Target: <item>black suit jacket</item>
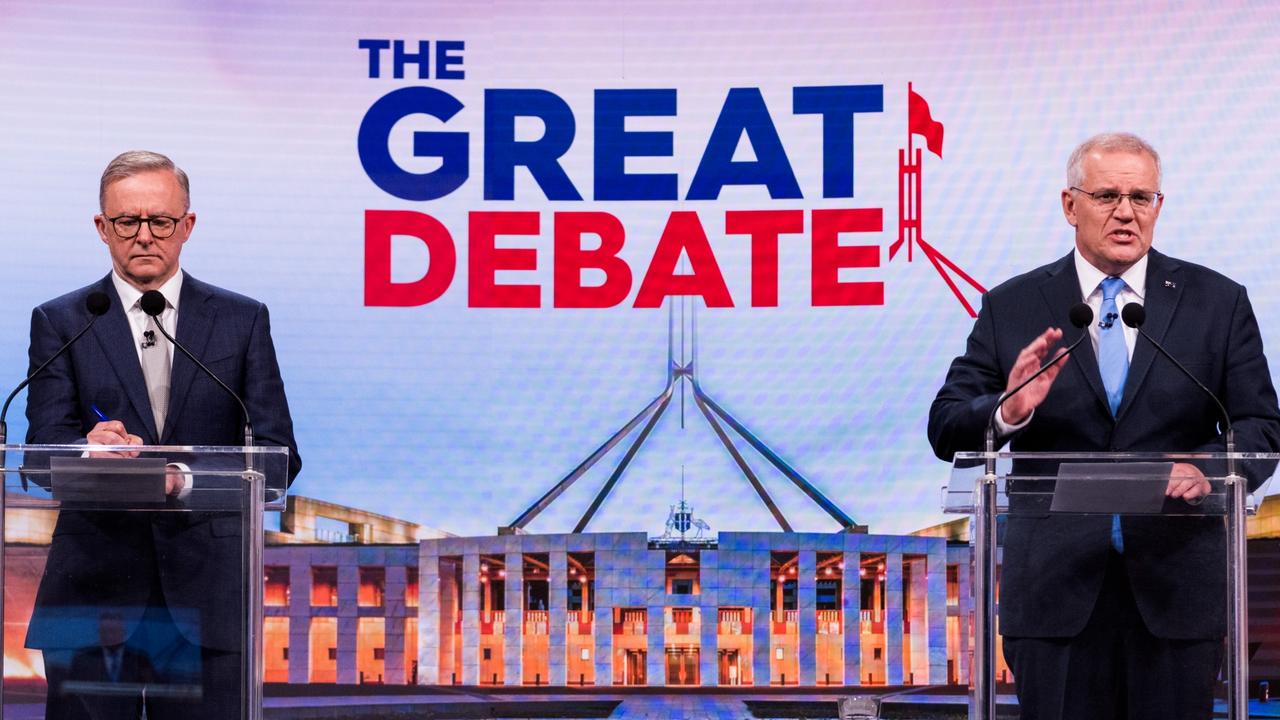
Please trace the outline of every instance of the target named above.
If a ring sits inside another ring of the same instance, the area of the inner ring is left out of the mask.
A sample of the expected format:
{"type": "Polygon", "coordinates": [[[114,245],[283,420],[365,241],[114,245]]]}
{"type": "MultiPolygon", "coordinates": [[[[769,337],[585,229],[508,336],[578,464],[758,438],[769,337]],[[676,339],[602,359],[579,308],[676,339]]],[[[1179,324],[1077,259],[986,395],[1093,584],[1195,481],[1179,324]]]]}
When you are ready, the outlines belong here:
{"type": "MultiPolygon", "coordinates": [[[[83,623],[65,620],[105,606],[116,608],[132,629],[157,587],[187,640],[206,647],[235,651],[241,644],[243,606],[236,590],[242,580],[240,520],[233,514],[204,512],[108,513],[65,511],[60,513],[26,641],[36,648],[68,648],[92,644],[93,638],[74,637],[83,623]]],[[[237,403],[178,351],[174,351],[169,408],[163,436],[158,436],[129,322],[109,275],[102,280],[37,307],[32,313],[30,358],[33,369],[89,321],[84,300],[95,290],[113,299],[111,309],[65,355],[29,384],[27,443],[64,444],[79,443],[98,421],[93,404],[149,444],[241,445],[243,416],[237,403]]],[[[281,445],[290,448],[290,480],[300,469],[290,414],[271,338],[267,308],[259,302],[201,282],[188,274],[182,283],[176,338],[242,397],[253,420],[257,445],[281,445]]]]}
{"type": "MultiPolygon", "coordinates": [[[[1280,449],[1280,415],[1256,320],[1244,287],[1211,270],[1151,251],[1148,258],[1144,329],[1221,399],[1233,420],[1238,451],[1275,452],[1280,449]]],[[[1137,339],[1121,405],[1113,419],[1106,401],[1095,352],[1087,339],[1068,361],[1029,424],[1010,439],[1015,451],[1224,451],[1215,405],[1142,337],[1137,339]]],[[[1065,329],[1064,344],[1080,337],[1068,320],[1068,310],[1082,299],[1072,254],[1011,280],[987,292],[964,355],[955,359],[930,411],[928,435],[936,455],[947,461],[959,450],[982,450],[985,427],[1019,351],[1050,325],[1065,329]]],[[[1046,516],[1010,516],[1007,522],[1000,593],[1000,632],[1011,637],[1070,637],[1083,630],[1098,596],[1110,547],[1109,516],[1046,516]]],[[[1225,634],[1225,540],[1222,519],[1129,516],[1124,521],[1124,562],[1138,608],[1147,626],[1156,636],[1174,639],[1216,638],[1225,634]]]]}

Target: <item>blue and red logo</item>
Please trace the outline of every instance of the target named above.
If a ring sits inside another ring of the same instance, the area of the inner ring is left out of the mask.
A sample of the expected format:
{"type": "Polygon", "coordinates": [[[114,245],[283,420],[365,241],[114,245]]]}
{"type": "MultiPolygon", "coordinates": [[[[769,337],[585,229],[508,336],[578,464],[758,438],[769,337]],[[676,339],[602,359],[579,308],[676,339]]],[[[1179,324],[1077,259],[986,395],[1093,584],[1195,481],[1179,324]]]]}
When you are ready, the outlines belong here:
{"type": "MultiPolygon", "coordinates": [[[[467,303],[471,307],[536,308],[543,304],[543,287],[532,283],[499,283],[499,271],[537,271],[540,257],[534,247],[512,247],[514,237],[541,236],[547,223],[552,237],[552,306],[558,308],[609,308],[631,300],[632,307],[657,308],[670,296],[699,296],[708,307],[773,307],[779,304],[779,253],[785,237],[807,234],[811,255],[810,301],[813,306],[873,306],[886,304],[883,280],[841,280],[842,269],[880,267],[882,245],[850,238],[883,233],[883,208],[753,208],[723,210],[723,234],[750,242],[750,289],[736,304],[707,233],[705,212],[687,209],[670,210],[647,266],[639,273],[622,258],[628,229],[616,213],[573,207],[588,202],[689,203],[718,200],[723,189],[743,186],[763,188],[771,202],[791,206],[804,197],[792,160],[809,160],[789,153],[760,87],[729,88],[682,197],[676,172],[628,172],[628,158],[673,158],[675,131],[627,129],[627,119],[676,117],[678,89],[595,89],[590,115],[593,133],[591,187],[571,176],[562,160],[575,142],[580,114],[562,97],[546,89],[485,89],[481,121],[483,208],[466,212],[467,303]],[[517,172],[527,173],[549,206],[547,211],[503,210],[501,204],[517,200],[517,172]],[[541,138],[519,138],[518,123],[541,123],[541,138]],[[743,160],[735,156],[741,143],[748,143],[754,157],[743,160]],[[585,284],[584,270],[604,281],[585,284]]],[[[436,163],[428,172],[409,171],[394,158],[389,137],[400,120],[419,115],[461,125],[467,108],[454,95],[435,87],[416,85],[393,90],[374,101],[361,122],[357,142],[361,164],[369,179],[386,194],[405,201],[435,202],[452,195],[473,178],[470,160],[473,132],[455,129],[412,133],[412,156],[436,163]]],[[[455,282],[459,255],[454,232],[429,211],[368,209],[365,213],[365,304],[371,306],[420,306],[438,300],[455,282]],[[392,238],[414,237],[426,246],[430,261],[416,280],[392,280],[392,238]]],[[[821,198],[853,198],[855,193],[855,120],[861,115],[883,112],[883,84],[792,87],[791,114],[813,118],[813,131],[821,136],[821,198]]],[[[932,119],[926,101],[909,88],[908,147],[899,153],[899,230],[887,256],[891,261],[905,247],[908,263],[920,248],[970,315],[974,312],[954,278],[981,292],[984,288],[922,238],[921,227],[921,153],[911,139],[922,134],[930,151],[941,157],[944,126],[932,119]]],[[[361,40],[358,46],[369,54],[369,78],[380,78],[388,66],[396,79],[415,65],[420,79],[456,80],[465,78],[459,41],[419,42],[417,52],[408,52],[403,41],[361,40]]]]}

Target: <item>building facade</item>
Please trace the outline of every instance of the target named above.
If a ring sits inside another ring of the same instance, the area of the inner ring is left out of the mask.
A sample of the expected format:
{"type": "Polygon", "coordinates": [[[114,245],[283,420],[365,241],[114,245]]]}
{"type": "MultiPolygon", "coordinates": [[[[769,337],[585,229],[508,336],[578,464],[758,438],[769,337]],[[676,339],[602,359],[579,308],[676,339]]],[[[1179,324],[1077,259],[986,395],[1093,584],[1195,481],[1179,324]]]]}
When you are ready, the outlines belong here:
{"type": "Polygon", "coordinates": [[[418,547],[403,545],[287,545],[266,547],[264,561],[264,681],[281,683],[412,684],[419,681],[417,666],[419,634],[418,615],[419,584],[418,547]]]}
{"type": "Polygon", "coordinates": [[[595,686],[811,686],[871,684],[942,684],[967,675],[959,567],[944,538],[841,534],[721,532],[715,542],[660,542],[638,532],[443,538],[420,542],[419,681],[424,684],[595,686]]]}
{"type": "MultiPolygon", "coordinates": [[[[646,686],[794,686],[968,683],[972,645],[971,556],[964,519],[922,530],[915,536],[723,532],[714,540],[672,541],[632,532],[459,538],[379,515],[297,496],[265,547],[265,680],[276,683],[646,686]]],[[[55,515],[50,511],[11,512],[6,528],[5,677],[39,679],[44,675],[40,652],[24,648],[26,625],[44,568],[55,515]]],[[[1250,639],[1260,645],[1251,662],[1251,679],[1280,680],[1280,617],[1276,575],[1280,498],[1271,497],[1250,522],[1250,639]]],[[[998,654],[997,676],[1011,677],[998,654]]]]}

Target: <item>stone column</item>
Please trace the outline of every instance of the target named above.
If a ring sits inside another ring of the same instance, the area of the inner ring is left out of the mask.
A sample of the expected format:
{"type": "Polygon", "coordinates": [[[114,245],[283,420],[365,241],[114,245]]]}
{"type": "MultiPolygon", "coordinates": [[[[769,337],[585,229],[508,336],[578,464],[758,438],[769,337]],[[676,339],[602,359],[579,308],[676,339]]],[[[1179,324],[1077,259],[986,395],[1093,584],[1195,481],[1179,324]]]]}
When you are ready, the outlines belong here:
{"type": "Polygon", "coordinates": [[[419,610],[418,683],[426,685],[440,684],[448,679],[440,679],[439,666],[440,647],[442,643],[441,622],[441,580],[438,556],[434,553],[436,548],[425,541],[419,544],[419,610]]]}
{"type": "Polygon", "coordinates": [[[359,565],[342,563],[338,565],[337,650],[337,672],[336,679],[338,684],[356,684],[359,680],[357,665],[359,565]]]}
{"type": "Polygon", "coordinates": [[[564,686],[566,682],[566,642],[568,603],[568,553],[564,550],[552,550],[549,554],[548,590],[549,594],[548,612],[549,654],[549,674],[548,683],[553,686],[564,686]]]}
{"type": "Polygon", "coordinates": [[[463,556],[462,579],[462,671],[461,683],[465,685],[477,685],[479,681],[479,571],[480,562],[478,549],[468,548],[463,556]]]}
{"type": "Polygon", "coordinates": [[[288,675],[290,684],[305,684],[309,682],[310,660],[309,656],[310,644],[311,599],[312,577],[310,555],[306,548],[289,548],[290,594],[288,611],[289,621],[289,646],[288,675]]]}
{"type": "Polygon", "coordinates": [[[505,624],[503,642],[504,685],[522,685],[523,615],[524,611],[523,566],[523,552],[507,552],[504,557],[506,572],[504,587],[505,624]]]}
{"type": "Polygon", "coordinates": [[[412,661],[405,657],[405,612],[406,568],[402,565],[389,563],[386,567],[386,583],[384,601],[384,684],[405,684],[406,668],[412,661]]]}
{"type": "Polygon", "coordinates": [[[403,685],[407,683],[408,675],[406,669],[412,661],[405,656],[405,647],[406,619],[402,614],[397,616],[387,616],[384,620],[384,659],[383,683],[390,685],[403,685]]]}
{"type": "MultiPolygon", "coordinates": [[[[598,598],[594,616],[594,646],[595,686],[606,687],[613,685],[613,607],[601,605],[598,598]]],[[[597,573],[597,584],[600,577],[597,573]]]]}
{"type": "Polygon", "coordinates": [[[816,609],[816,577],[817,569],[816,552],[812,550],[801,550],[798,554],[797,581],[798,603],[798,644],[799,684],[808,687],[816,686],[816,664],[817,660],[816,641],[817,624],[816,609]]]}
{"type": "Polygon", "coordinates": [[[863,677],[861,670],[861,578],[860,573],[861,553],[857,551],[846,551],[843,556],[844,568],[842,579],[842,615],[844,630],[844,660],[845,676],[843,682],[850,685],[861,685],[863,677]]]}
{"type": "MultiPolygon", "coordinates": [[[[649,686],[658,687],[666,686],[665,652],[665,628],[664,605],[648,605],[646,674],[649,686]]],[[[655,597],[663,598],[666,594],[660,594],[655,597]]]]}
{"type": "Polygon", "coordinates": [[[650,550],[643,534],[632,534],[625,539],[628,554],[636,559],[635,567],[642,570],[630,577],[634,600],[642,600],[648,611],[646,674],[649,686],[661,687],[666,685],[665,636],[665,622],[664,611],[667,599],[665,585],[666,553],[661,550],[650,550]]]}
{"type": "Polygon", "coordinates": [[[928,684],[930,676],[930,652],[931,628],[929,624],[929,581],[926,558],[921,556],[912,556],[906,562],[910,568],[910,590],[905,615],[910,620],[910,666],[904,669],[904,680],[916,685],[928,684]]]}
{"type": "Polygon", "coordinates": [[[758,687],[770,687],[772,675],[771,670],[773,654],[770,643],[772,630],[770,583],[771,579],[770,570],[771,553],[767,546],[748,551],[750,569],[742,571],[751,580],[753,640],[752,645],[754,685],[758,687]]]}
{"type": "Polygon", "coordinates": [[[885,660],[887,684],[894,685],[904,684],[905,677],[903,665],[903,625],[904,615],[902,586],[903,582],[903,557],[900,549],[895,548],[886,553],[884,590],[885,594],[885,641],[886,647],[885,660]]]}
{"type": "Polygon", "coordinates": [[[713,687],[718,685],[718,640],[717,636],[719,593],[719,552],[712,550],[700,552],[698,611],[700,627],[699,660],[700,686],[713,687]]]}
{"type": "Polygon", "coordinates": [[[613,636],[613,615],[621,597],[618,575],[618,552],[613,545],[611,536],[605,536],[610,540],[609,544],[597,543],[594,556],[595,568],[595,601],[594,660],[597,686],[606,687],[614,685],[613,670],[615,660],[613,636]]]}
{"type": "Polygon", "coordinates": [[[928,604],[927,611],[929,684],[947,683],[947,562],[945,541],[931,541],[927,556],[927,592],[928,604]]]}

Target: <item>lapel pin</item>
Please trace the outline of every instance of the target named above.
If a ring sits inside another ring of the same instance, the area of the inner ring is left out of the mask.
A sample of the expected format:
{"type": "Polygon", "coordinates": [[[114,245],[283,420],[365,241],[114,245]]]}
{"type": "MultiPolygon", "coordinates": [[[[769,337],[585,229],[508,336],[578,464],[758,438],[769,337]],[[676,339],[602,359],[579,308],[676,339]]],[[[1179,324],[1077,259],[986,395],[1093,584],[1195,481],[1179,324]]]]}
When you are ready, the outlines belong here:
{"type": "Polygon", "coordinates": [[[1169,288],[1175,288],[1177,287],[1175,282],[1170,280],[1164,280],[1164,287],[1169,288]]]}

